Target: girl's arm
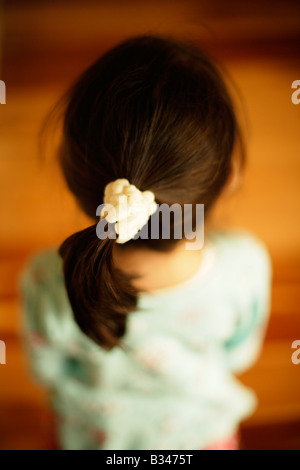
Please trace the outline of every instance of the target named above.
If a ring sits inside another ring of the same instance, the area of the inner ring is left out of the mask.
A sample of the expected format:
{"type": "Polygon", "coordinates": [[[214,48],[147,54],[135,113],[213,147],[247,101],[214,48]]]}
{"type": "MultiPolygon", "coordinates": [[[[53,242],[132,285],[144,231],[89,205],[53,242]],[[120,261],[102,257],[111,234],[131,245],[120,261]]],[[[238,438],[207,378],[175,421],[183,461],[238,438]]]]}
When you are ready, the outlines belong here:
{"type": "Polygon", "coordinates": [[[236,281],[236,286],[237,294],[240,300],[237,304],[238,315],[235,332],[231,339],[225,343],[225,349],[229,367],[236,373],[242,373],[253,365],[258,358],[262,349],[269,318],[271,299],[271,284],[272,272],[271,261],[269,256],[263,245],[258,244],[249,247],[248,259],[250,260],[246,265],[244,271],[239,274],[236,281]]]}
{"type": "Polygon", "coordinates": [[[72,318],[72,312],[65,291],[61,271],[60,260],[55,250],[37,255],[26,268],[21,279],[23,323],[22,335],[29,362],[30,368],[36,380],[51,390],[63,382],[74,380],[86,383],[90,382],[90,377],[91,362],[88,357],[88,347],[84,351],[82,335],[72,318]]]}

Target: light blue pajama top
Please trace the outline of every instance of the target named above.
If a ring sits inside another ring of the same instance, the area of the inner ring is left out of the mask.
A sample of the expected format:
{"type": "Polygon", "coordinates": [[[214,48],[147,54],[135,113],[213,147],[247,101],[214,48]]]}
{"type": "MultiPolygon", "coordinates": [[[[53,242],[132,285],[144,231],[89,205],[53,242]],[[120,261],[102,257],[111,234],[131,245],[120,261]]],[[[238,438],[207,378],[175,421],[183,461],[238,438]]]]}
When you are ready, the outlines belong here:
{"type": "Polygon", "coordinates": [[[58,417],[58,433],[61,449],[91,449],[120,450],[161,449],[172,450],[203,449],[234,434],[243,420],[253,413],[257,404],[255,394],[236,379],[234,374],[242,372],[253,364],[260,353],[270,308],[271,262],[265,247],[255,236],[245,230],[211,232],[204,242],[203,261],[197,273],[187,281],[175,287],[158,290],[150,294],[142,294],[138,301],[138,310],[128,316],[127,331],[123,339],[124,348],[115,347],[110,353],[102,349],[82,333],[74,320],[64,285],[61,260],[55,249],[38,254],[27,267],[22,279],[24,322],[24,336],[31,366],[36,378],[51,390],[51,401],[58,417]]]}

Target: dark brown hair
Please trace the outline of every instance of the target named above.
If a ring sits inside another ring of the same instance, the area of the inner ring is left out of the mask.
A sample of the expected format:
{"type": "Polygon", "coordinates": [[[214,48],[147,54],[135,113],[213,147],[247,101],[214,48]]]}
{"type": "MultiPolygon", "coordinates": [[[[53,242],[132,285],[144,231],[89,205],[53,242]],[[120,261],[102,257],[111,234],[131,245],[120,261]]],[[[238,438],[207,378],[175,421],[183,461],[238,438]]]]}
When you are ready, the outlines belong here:
{"type": "MultiPolygon", "coordinates": [[[[142,36],[127,40],[103,55],[81,75],[68,94],[67,104],[64,116],[63,139],[60,156],[61,166],[68,185],[84,211],[95,220],[95,225],[72,235],[61,246],[59,252],[63,260],[65,282],[75,319],[82,331],[102,347],[109,349],[118,344],[126,329],[126,315],[136,308],[138,293],[131,283],[132,279],[114,266],[113,257],[114,239],[99,240],[96,235],[96,208],[102,203],[105,186],[116,179],[125,178],[142,191],[147,190],[153,191],[157,202],[171,204],[204,203],[206,216],[226,183],[231,171],[233,150],[240,135],[231,99],[218,69],[204,53],[189,42],[154,36],[142,36]]],[[[146,247],[156,250],[171,250],[177,241],[172,237],[168,240],[131,240],[123,246],[146,247]]]]}

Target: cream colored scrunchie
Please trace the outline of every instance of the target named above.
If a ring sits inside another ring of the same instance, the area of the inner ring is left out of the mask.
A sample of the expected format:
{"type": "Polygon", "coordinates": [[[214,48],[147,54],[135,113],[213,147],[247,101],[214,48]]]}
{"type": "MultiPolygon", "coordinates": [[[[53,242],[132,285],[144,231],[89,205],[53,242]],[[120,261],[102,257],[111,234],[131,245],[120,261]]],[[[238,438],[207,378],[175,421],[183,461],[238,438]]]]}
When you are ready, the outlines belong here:
{"type": "Polygon", "coordinates": [[[106,185],[103,200],[105,205],[101,211],[101,217],[105,217],[108,223],[112,223],[116,222],[115,226],[115,230],[118,235],[116,243],[124,243],[132,239],[147,222],[151,215],[157,210],[157,206],[153,192],[149,191],[142,192],[139,190],[126,179],[118,179],[106,185]]]}

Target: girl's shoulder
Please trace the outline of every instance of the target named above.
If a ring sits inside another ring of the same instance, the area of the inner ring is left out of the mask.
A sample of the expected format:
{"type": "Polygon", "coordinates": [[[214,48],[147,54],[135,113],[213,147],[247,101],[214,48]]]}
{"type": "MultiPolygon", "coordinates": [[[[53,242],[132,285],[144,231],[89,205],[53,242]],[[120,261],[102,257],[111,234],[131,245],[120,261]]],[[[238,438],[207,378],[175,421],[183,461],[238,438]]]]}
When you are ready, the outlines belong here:
{"type": "Polygon", "coordinates": [[[58,249],[54,247],[50,247],[42,251],[40,251],[31,256],[26,265],[22,273],[21,280],[24,283],[28,282],[33,283],[39,285],[43,285],[50,282],[55,282],[63,280],[62,266],[62,262],[61,258],[58,253],[58,249]]]}
{"type": "Polygon", "coordinates": [[[215,259],[214,269],[211,270],[212,286],[221,285],[229,293],[246,298],[249,295],[269,295],[272,282],[272,261],[269,252],[265,243],[253,233],[244,229],[227,230],[210,233],[207,237],[207,246],[211,246],[215,259]]]}
{"type": "Polygon", "coordinates": [[[214,249],[219,258],[220,262],[231,265],[233,269],[236,268],[248,266],[248,267],[252,266],[256,268],[261,267],[270,270],[272,262],[269,252],[265,243],[252,232],[244,229],[235,229],[231,230],[225,230],[211,231],[207,236],[207,245],[214,249]]]}
{"type": "Polygon", "coordinates": [[[35,254],[30,258],[21,274],[19,282],[22,301],[23,318],[28,329],[38,332],[46,338],[51,338],[52,331],[60,330],[53,326],[63,320],[69,321],[71,317],[71,312],[64,285],[62,266],[62,262],[60,257],[56,248],[50,248],[35,254]]]}

